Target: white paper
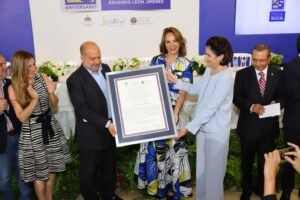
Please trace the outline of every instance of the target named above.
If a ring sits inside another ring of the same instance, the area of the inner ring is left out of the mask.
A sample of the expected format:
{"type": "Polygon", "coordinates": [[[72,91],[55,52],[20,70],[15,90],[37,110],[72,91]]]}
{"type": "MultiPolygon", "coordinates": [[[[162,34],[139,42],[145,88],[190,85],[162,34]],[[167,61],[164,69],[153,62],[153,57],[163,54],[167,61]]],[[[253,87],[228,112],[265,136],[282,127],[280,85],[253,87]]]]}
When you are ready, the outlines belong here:
{"type": "Polygon", "coordinates": [[[120,111],[122,122],[122,127],[126,136],[132,135],[145,132],[150,132],[154,130],[159,130],[168,129],[167,124],[165,118],[166,114],[164,113],[162,97],[160,93],[158,77],[155,73],[151,75],[143,76],[138,76],[134,78],[121,80],[117,80],[117,87],[119,98],[120,111]]]}
{"type": "Polygon", "coordinates": [[[265,110],[264,114],[260,115],[259,114],[259,118],[264,118],[278,116],[281,114],[280,111],[280,103],[274,103],[276,104],[272,104],[264,106],[265,110]]]}

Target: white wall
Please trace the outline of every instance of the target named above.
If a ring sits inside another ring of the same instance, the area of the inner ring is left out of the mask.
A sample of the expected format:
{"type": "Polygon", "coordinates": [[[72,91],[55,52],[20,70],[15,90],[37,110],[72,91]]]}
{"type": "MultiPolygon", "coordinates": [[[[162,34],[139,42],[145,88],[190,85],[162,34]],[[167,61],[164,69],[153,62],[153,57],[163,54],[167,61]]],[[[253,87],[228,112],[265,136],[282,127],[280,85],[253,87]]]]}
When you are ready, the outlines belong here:
{"type": "Polygon", "coordinates": [[[300,21],[299,23],[300,15],[299,11],[300,7],[300,0],[284,0],[285,5],[284,7],[285,17],[285,21],[279,22],[270,22],[269,17],[271,9],[271,4],[273,0],[236,0],[236,8],[235,29],[235,33],[239,35],[252,34],[267,34],[290,33],[300,33],[300,21]]]}
{"type": "Polygon", "coordinates": [[[55,62],[67,60],[70,61],[80,61],[79,48],[81,43],[87,40],[91,40],[98,43],[102,51],[102,57],[151,57],[159,53],[159,44],[161,35],[164,28],[170,26],[175,26],[180,30],[187,39],[188,57],[192,57],[198,54],[199,38],[199,0],[171,0],[171,10],[131,11],[109,11],[87,12],[63,12],[60,6],[60,0],[30,0],[30,6],[33,30],[35,54],[38,63],[46,60],[50,60],[55,62]],[[135,25],[131,24],[130,19],[136,16],[137,22],[135,25]],[[85,23],[84,19],[88,16],[92,19],[92,23],[85,23]]]}

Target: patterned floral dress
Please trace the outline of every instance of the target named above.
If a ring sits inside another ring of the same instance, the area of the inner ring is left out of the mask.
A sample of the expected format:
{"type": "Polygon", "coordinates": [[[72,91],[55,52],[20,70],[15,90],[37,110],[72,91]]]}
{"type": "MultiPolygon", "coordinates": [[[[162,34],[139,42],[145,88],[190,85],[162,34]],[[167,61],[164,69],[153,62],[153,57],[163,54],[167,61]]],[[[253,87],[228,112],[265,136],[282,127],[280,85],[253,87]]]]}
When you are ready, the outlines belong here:
{"type": "MultiPolygon", "coordinates": [[[[147,191],[149,195],[155,195],[159,198],[165,197],[170,190],[174,193],[174,199],[180,199],[180,197],[187,197],[192,195],[192,185],[189,161],[188,160],[188,146],[185,138],[181,138],[180,140],[169,139],[150,142],[141,144],[137,157],[135,169],[135,174],[138,175],[138,188],[141,189],[147,187],[147,191]]],[[[166,68],[167,71],[170,71],[184,81],[192,83],[192,70],[190,62],[185,57],[178,57],[170,66],[166,66],[166,56],[157,56],[152,59],[150,66],[163,64],[166,68]]],[[[175,106],[178,96],[178,90],[173,89],[174,84],[168,83],[172,106],[175,106]]],[[[177,130],[186,124],[180,112],[179,117],[179,121],[177,125],[177,130]]]]}
{"type": "Polygon", "coordinates": [[[21,178],[26,182],[30,182],[36,180],[47,180],[49,177],[49,173],[61,172],[66,169],[66,164],[72,160],[68,148],[66,138],[58,121],[54,117],[49,107],[49,97],[46,84],[41,74],[36,74],[33,88],[38,92],[39,100],[28,120],[23,123],[22,124],[21,132],[19,140],[19,164],[21,178]]]}

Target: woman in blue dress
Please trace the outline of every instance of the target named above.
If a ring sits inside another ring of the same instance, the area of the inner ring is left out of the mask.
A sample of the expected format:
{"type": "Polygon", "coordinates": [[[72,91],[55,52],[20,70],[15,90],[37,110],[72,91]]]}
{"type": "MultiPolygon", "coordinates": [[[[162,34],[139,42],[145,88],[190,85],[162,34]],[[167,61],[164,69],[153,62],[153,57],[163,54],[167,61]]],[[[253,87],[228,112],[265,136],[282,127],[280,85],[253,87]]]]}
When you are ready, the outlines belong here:
{"type": "MultiPolygon", "coordinates": [[[[158,199],[168,196],[173,199],[180,199],[180,197],[187,197],[192,195],[192,189],[190,167],[188,159],[188,146],[186,142],[186,138],[183,137],[178,140],[171,139],[155,141],[147,143],[141,144],[138,154],[135,172],[138,176],[138,186],[141,190],[147,186],[147,191],[149,195],[153,195],[158,199]]],[[[164,30],[161,40],[160,47],[160,55],[154,57],[151,61],[151,66],[164,64],[166,71],[169,71],[183,81],[188,83],[192,83],[192,70],[191,63],[185,58],[186,54],[186,47],[185,40],[179,30],[173,27],[169,27],[164,30]]],[[[174,84],[172,83],[168,83],[171,102],[173,107],[175,121],[178,129],[184,126],[185,122],[181,114],[181,110],[185,101],[186,93],[187,92],[173,88],[174,84]]]]}
{"type": "Polygon", "coordinates": [[[209,67],[206,70],[202,78],[194,84],[186,84],[171,73],[166,73],[168,81],[175,83],[174,88],[184,90],[193,95],[198,95],[198,100],[195,115],[192,121],[178,131],[178,138],[182,138],[189,132],[197,136],[197,144],[196,195],[199,200],[224,200],[223,181],[226,170],[229,140],[231,117],[231,111],[233,95],[233,79],[231,71],[227,69],[227,65],[232,59],[233,54],[231,44],[223,37],[215,36],[208,39],[205,50],[205,57],[209,67]]]}

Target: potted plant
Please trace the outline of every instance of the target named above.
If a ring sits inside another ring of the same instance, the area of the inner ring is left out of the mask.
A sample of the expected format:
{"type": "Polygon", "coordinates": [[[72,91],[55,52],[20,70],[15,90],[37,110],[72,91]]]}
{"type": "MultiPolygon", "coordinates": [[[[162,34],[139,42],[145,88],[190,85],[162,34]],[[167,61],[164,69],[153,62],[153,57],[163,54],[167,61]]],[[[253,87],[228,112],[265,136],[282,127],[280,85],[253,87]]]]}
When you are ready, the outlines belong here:
{"type": "Polygon", "coordinates": [[[282,62],[283,58],[283,55],[279,54],[278,54],[271,52],[271,56],[270,65],[274,66],[272,67],[276,67],[278,68],[283,67],[283,60],[282,62]]]}
{"type": "Polygon", "coordinates": [[[59,77],[64,75],[64,74],[61,68],[57,66],[50,61],[48,61],[44,62],[38,69],[38,72],[43,73],[44,73],[49,77],[55,82],[57,82],[59,79],[59,77]]]}
{"type": "Polygon", "coordinates": [[[112,68],[113,71],[117,71],[128,70],[138,69],[141,64],[141,61],[137,58],[133,57],[128,63],[128,59],[123,59],[119,58],[115,63],[112,68]]]}
{"type": "Polygon", "coordinates": [[[197,75],[203,75],[207,66],[207,64],[205,60],[205,56],[203,55],[199,55],[194,57],[193,57],[191,61],[193,70],[197,75]]]}

